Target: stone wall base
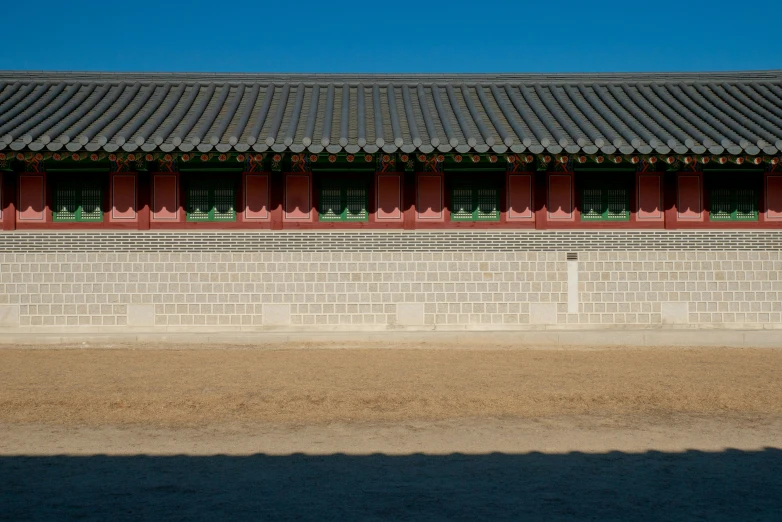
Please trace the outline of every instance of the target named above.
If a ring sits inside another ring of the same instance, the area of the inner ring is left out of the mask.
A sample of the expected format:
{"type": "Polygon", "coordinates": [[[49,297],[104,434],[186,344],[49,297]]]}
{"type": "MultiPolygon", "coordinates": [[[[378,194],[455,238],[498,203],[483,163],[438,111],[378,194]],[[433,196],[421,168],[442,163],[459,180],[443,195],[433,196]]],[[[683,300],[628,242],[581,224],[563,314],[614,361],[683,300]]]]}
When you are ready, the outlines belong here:
{"type": "Polygon", "coordinates": [[[128,328],[109,331],[99,331],[91,329],[74,329],[67,331],[23,331],[19,329],[0,331],[0,349],[17,347],[38,348],[53,346],[74,347],[120,348],[129,344],[143,348],[197,348],[209,345],[267,347],[292,349],[361,347],[374,348],[441,348],[526,349],[576,347],[587,349],[632,349],[648,347],[673,348],[700,347],[767,348],[782,348],[782,329],[686,328],[626,329],[553,329],[486,331],[466,330],[458,331],[397,329],[392,331],[316,331],[300,332],[280,330],[236,331],[193,331],[185,332],[136,330],[128,328]]]}

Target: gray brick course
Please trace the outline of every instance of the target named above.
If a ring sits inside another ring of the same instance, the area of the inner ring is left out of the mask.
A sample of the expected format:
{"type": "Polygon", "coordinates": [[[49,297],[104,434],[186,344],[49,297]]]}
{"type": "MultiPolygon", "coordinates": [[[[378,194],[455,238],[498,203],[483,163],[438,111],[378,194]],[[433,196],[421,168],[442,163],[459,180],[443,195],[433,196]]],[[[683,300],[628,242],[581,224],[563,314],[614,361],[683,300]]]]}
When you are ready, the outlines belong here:
{"type": "MultiPolygon", "coordinates": [[[[443,252],[461,253],[466,256],[474,252],[495,252],[628,251],[749,251],[765,252],[782,250],[782,232],[774,230],[740,231],[621,231],[536,231],[530,230],[504,231],[311,231],[305,232],[223,231],[174,232],[29,232],[0,233],[0,252],[19,253],[6,264],[19,264],[31,253],[46,253],[50,261],[63,265],[62,271],[66,273],[73,268],[72,264],[93,263],[111,264],[114,270],[141,273],[161,272],[160,267],[152,268],[144,265],[177,263],[176,270],[190,272],[211,270],[229,263],[241,273],[240,263],[260,263],[273,265],[256,270],[274,272],[295,272],[284,265],[298,266],[307,262],[301,256],[308,252],[334,252],[349,256],[354,253],[393,252],[399,255],[386,259],[382,263],[409,263],[426,264],[447,262],[437,254],[443,252]],[[212,261],[208,269],[198,257],[188,261],[172,261],[169,254],[182,252],[223,254],[212,261]],[[248,258],[230,259],[224,256],[238,252],[272,254],[259,260],[248,258]],[[141,251],[156,255],[143,261],[128,256],[141,251]],[[106,252],[106,257],[95,259],[86,257],[87,252],[106,252]],[[413,252],[427,255],[415,259],[403,256],[413,252]],[[283,253],[300,255],[281,258],[283,253]]],[[[367,258],[336,257],[333,262],[343,266],[349,262],[359,271],[358,265],[372,262],[367,258]]],[[[480,269],[493,272],[504,259],[488,259],[487,263],[494,261],[495,268],[480,269]]],[[[565,262],[557,258],[541,258],[540,262],[565,262]]]]}

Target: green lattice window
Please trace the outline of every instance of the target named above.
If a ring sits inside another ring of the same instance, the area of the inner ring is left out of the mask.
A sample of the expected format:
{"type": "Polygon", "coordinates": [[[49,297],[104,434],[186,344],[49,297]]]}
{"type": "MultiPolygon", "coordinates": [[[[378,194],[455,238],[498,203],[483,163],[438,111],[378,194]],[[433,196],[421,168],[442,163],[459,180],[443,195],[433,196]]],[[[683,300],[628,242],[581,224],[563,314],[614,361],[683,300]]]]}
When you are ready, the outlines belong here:
{"type": "Polygon", "coordinates": [[[186,192],[186,212],[188,221],[224,222],[236,220],[236,182],[232,179],[223,179],[207,177],[199,177],[188,180],[186,192]]]}
{"type": "Polygon", "coordinates": [[[329,180],[323,182],[320,187],[319,198],[319,221],[336,221],[359,222],[368,221],[368,192],[366,184],[360,181],[340,180],[329,180]]]}
{"type": "Polygon", "coordinates": [[[630,189],[625,183],[597,180],[591,181],[583,187],[581,194],[581,221],[629,221],[630,209],[630,189]]]}
{"type": "Polygon", "coordinates": [[[754,188],[745,186],[739,187],[726,186],[724,183],[719,186],[712,187],[710,191],[710,212],[709,216],[711,221],[756,221],[758,218],[758,193],[754,188]]]}
{"type": "Polygon", "coordinates": [[[53,222],[101,222],[103,218],[102,204],[103,198],[102,184],[98,180],[69,179],[65,180],[57,180],[53,185],[53,222]]]}
{"type": "Polygon", "coordinates": [[[451,221],[499,221],[500,215],[499,201],[500,197],[500,191],[498,187],[483,183],[472,182],[474,183],[462,183],[454,185],[451,190],[451,221]]]}

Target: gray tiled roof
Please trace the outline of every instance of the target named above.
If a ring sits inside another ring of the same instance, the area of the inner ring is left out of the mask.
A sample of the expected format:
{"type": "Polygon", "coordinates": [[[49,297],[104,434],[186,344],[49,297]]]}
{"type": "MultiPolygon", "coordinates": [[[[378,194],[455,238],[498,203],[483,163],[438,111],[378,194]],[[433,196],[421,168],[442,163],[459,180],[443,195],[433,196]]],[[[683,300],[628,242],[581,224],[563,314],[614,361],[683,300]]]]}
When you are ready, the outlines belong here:
{"type": "Polygon", "coordinates": [[[448,152],[617,153],[775,154],[782,150],[782,71],[672,74],[554,74],[442,75],[213,74],[0,72],[0,150],[135,151],[239,151],[382,152],[448,152]]]}

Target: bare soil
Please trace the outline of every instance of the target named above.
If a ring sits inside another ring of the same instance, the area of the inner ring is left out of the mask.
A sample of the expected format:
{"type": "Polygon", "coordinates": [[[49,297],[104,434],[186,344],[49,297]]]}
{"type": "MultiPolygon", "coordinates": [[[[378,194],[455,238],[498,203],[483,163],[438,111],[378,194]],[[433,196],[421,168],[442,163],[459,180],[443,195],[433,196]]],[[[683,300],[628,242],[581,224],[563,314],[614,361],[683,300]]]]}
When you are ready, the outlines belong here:
{"type": "Polygon", "coordinates": [[[0,346],[0,519],[154,520],[277,519],[322,520],[414,519],[775,520],[782,510],[782,349],[599,349],[553,350],[470,348],[408,344],[402,349],[345,345],[238,347],[115,346],[111,348],[21,349],[0,346]]]}
{"type": "Polygon", "coordinates": [[[139,425],[165,427],[191,427],[230,422],[270,422],[300,424],[343,422],[387,422],[473,418],[529,418],[585,415],[619,417],[681,414],[762,416],[782,414],[782,350],[754,349],[517,350],[357,349],[258,350],[252,349],[119,349],[0,349],[0,423],[40,423],[66,425],[139,425]]]}

